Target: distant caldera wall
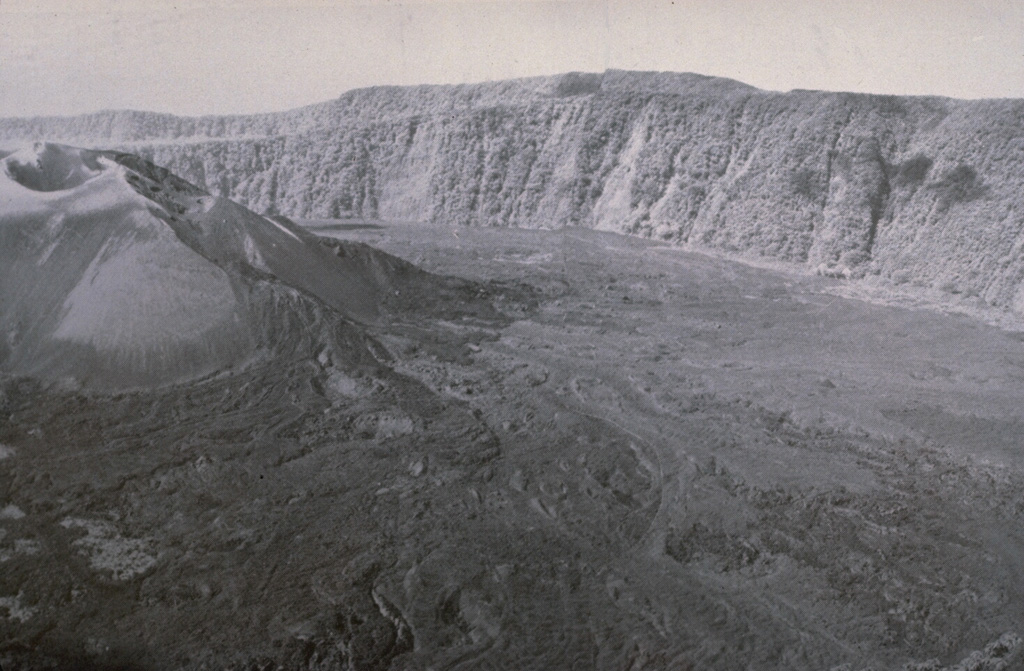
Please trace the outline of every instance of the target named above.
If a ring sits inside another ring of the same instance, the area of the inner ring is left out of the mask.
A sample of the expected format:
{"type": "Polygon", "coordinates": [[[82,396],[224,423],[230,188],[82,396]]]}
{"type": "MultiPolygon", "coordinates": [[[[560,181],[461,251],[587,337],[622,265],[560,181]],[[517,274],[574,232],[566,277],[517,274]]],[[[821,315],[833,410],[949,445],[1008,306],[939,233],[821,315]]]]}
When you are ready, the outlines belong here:
{"type": "Polygon", "coordinates": [[[259,211],[302,217],[366,217],[492,226],[549,227],[582,226],[652,237],[690,246],[779,260],[846,277],[876,276],[973,297],[986,304],[1024,313],[1024,100],[967,101],[930,97],[900,97],[806,91],[766,92],[729,80],[685,74],[610,71],[459,86],[382,87],[352,91],[333,101],[278,114],[189,118],[138,112],[105,112],[77,117],[0,120],[0,138],[5,142],[45,139],[133,151],[203,187],[259,211]]]}

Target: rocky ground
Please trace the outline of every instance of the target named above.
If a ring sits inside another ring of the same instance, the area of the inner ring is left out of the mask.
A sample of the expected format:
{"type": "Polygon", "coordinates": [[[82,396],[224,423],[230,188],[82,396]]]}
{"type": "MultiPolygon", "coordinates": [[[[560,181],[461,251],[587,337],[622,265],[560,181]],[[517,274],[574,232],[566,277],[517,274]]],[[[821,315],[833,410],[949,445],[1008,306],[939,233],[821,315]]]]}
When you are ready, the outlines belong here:
{"type": "Polygon", "coordinates": [[[319,220],[306,223],[318,233],[370,243],[433,272],[470,279],[444,295],[389,298],[391,319],[372,328],[378,365],[292,357],[149,392],[103,394],[4,378],[0,408],[0,660],[4,669],[499,669],[1009,669],[1024,666],[1024,566],[1023,337],[967,317],[863,302],[839,296],[840,281],[751,268],[642,240],[573,229],[553,233],[319,220]]]}

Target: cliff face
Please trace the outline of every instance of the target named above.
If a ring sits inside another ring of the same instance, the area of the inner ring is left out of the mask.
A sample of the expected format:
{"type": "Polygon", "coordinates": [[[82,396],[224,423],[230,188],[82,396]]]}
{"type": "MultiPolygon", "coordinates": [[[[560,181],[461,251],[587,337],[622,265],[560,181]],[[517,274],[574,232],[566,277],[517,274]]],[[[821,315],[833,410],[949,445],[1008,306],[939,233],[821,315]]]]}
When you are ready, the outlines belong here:
{"type": "Polygon", "coordinates": [[[802,91],[769,93],[733,81],[698,76],[610,71],[474,85],[366,89],[350,92],[334,101],[279,114],[188,119],[144,113],[112,112],[69,118],[0,120],[0,138],[26,140],[46,138],[130,149],[188,179],[257,210],[306,217],[364,216],[477,225],[537,227],[585,226],[660,238],[683,244],[773,258],[847,276],[876,275],[978,297],[988,303],[1024,312],[1024,100],[967,101],[802,91]]]}

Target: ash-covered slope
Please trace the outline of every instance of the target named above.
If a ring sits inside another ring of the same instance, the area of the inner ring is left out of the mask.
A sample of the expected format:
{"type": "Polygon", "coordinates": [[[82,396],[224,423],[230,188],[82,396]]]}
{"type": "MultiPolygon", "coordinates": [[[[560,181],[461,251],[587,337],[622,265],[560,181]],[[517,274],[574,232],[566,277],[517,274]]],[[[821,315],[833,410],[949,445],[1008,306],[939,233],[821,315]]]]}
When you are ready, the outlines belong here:
{"type": "Polygon", "coordinates": [[[804,91],[769,93],[729,80],[682,74],[609,71],[473,85],[366,89],[346,93],[337,100],[281,114],[190,119],[119,111],[65,119],[0,120],[0,137],[29,139],[46,136],[128,147],[190,179],[256,210],[310,217],[361,215],[395,219],[528,227],[585,226],[668,239],[679,243],[783,260],[843,276],[881,275],[890,279],[978,297],[989,304],[1024,310],[1024,259],[1024,101],[881,96],[804,91]]]}
{"type": "Polygon", "coordinates": [[[352,362],[366,355],[356,324],[376,321],[380,303],[402,271],[397,260],[361,247],[329,247],[289,222],[264,218],[226,199],[216,197],[133,155],[39,143],[0,157],[0,367],[7,372],[51,378],[68,377],[96,387],[136,387],[178,381],[243,364],[255,357],[333,349],[352,362]]]}

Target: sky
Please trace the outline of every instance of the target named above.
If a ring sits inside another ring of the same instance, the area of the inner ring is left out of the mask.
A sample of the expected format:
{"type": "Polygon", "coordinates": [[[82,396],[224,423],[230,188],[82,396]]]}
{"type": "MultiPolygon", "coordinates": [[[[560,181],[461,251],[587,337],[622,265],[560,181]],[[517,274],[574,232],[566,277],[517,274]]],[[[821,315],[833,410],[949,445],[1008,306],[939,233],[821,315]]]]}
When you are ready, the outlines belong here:
{"type": "Polygon", "coordinates": [[[595,72],[612,69],[690,72],[733,78],[768,90],[815,89],[897,94],[1024,98],[1024,0],[115,0],[0,0],[0,116],[66,115],[109,109],[135,109],[190,115],[277,111],[332,99],[349,89],[376,85],[474,82],[576,71],[595,72]]]}

